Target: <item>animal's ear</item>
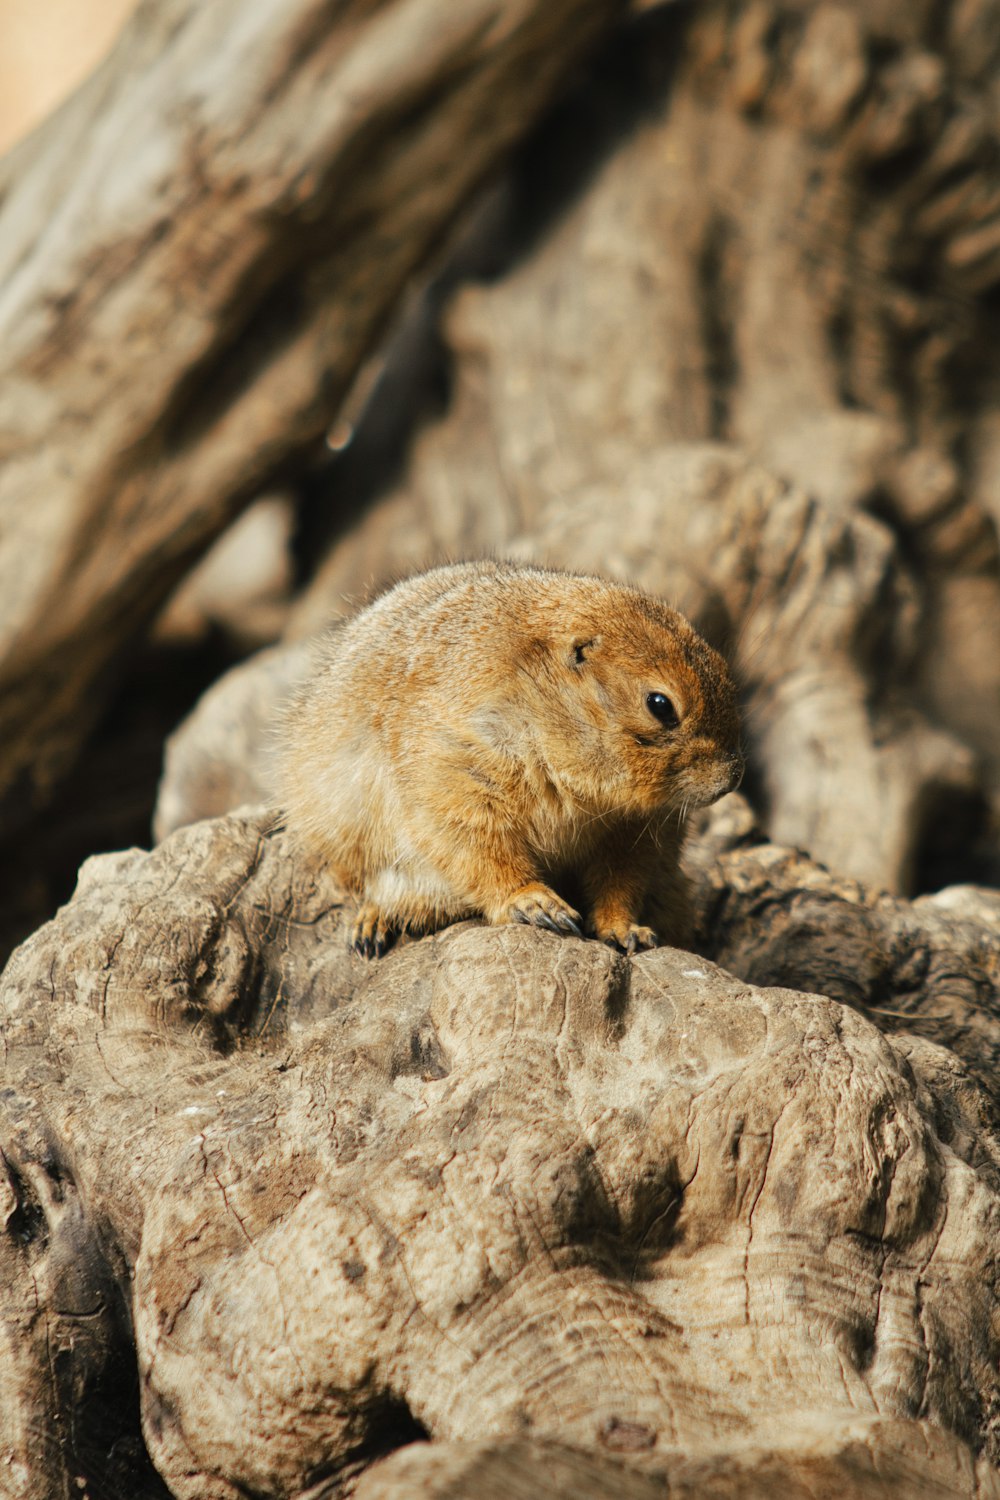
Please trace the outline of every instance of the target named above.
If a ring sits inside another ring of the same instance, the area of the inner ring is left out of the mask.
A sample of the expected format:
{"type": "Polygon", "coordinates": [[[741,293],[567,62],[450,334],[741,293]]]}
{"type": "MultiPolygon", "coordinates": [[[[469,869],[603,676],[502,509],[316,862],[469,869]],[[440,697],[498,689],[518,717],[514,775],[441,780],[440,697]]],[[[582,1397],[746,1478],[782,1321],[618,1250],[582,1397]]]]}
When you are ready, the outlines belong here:
{"type": "Polygon", "coordinates": [[[576,638],[572,641],[569,655],[570,665],[575,668],[581,668],[602,643],[599,636],[585,638],[576,638]]]}

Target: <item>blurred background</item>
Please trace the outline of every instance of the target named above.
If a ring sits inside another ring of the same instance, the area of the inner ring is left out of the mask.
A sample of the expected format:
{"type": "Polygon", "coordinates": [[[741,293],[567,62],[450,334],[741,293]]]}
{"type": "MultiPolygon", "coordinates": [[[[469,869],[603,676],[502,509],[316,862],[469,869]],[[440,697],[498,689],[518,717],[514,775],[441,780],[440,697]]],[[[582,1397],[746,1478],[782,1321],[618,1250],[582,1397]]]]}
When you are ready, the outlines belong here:
{"type": "Polygon", "coordinates": [[[0,154],[38,123],[102,60],[138,0],[45,0],[44,5],[31,0],[0,0],[0,154]]]}
{"type": "Polygon", "coordinates": [[[764,829],[845,874],[903,894],[1000,879],[996,812],[1000,771],[1000,126],[1000,5],[982,0],[947,8],[807,0],[521,4],[516,25],[477,26],[462,7],[370,5],[349,32],[334,7],[145,4],[130,28],[131,0],[0,0],[0,150],[15,144],[0,210],[0,800],[0,952],[28,933],[70,894],[78,865],[90,852],[149,842],[158,794],[157,833],[258,792],[246,726],[265,714],[269,665],[226,676],[266,648],[281,654],[400,574],[445,558],[498,552],[635,579],[681,606],[733,660],[743,684],[751,765],[745,786],[764,829]],[[193,711],[217,741],[183,733],[163,790],[164,748],[193,711]]]}

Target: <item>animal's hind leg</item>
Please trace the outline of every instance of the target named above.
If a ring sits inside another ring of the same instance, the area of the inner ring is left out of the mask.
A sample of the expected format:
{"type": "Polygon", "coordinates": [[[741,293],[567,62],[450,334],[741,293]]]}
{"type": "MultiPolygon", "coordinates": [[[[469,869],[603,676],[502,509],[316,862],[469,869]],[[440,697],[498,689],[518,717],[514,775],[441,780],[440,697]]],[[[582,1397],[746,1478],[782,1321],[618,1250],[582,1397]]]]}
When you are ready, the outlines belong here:
{"type": "Polygon", "coordinates": [[[386,914],[376,904],[366,901],[360,906],[350,933],[349,944],[356,952],[369,959],[383,956],[393,944],[399,929],[386,914]]]}
{"type": "Polygon", "coordinates": [[[432,932],[467,913],[444,892],[429,892],[396,871],[384,871],[366,886],[365,893],[350,934],[350,947],[367,958],[382,957],[404,933],[417,936],[432,932]]]}

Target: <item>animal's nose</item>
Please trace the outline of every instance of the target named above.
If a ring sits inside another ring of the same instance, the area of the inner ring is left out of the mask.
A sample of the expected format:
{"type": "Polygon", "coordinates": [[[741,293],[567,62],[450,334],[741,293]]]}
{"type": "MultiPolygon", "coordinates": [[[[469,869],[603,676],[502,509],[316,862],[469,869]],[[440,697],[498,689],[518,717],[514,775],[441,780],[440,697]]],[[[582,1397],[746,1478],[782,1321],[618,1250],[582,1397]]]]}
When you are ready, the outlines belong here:
{"type": "Polygon", "coordinates": [[[737,789],[741,783],[745,772],[745,762],[742,756],[732,756],[729,762],[729,781],[728,790],[733,791],[737,789]]]}

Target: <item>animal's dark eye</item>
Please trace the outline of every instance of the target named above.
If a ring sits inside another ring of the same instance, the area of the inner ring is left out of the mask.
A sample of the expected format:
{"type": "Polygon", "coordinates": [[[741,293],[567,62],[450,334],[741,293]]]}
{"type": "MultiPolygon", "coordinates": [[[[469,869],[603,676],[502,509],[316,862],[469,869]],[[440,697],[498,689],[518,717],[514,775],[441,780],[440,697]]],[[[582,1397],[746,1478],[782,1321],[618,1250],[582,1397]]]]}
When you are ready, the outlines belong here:
{"type": "Polygon", "coordinates": [[[658,692],[654,692],[647,695],[646,704],[650,712],[665,728],[672,729],[678,727],[680,720],[674,705],[668,697],[658,692]]]}

